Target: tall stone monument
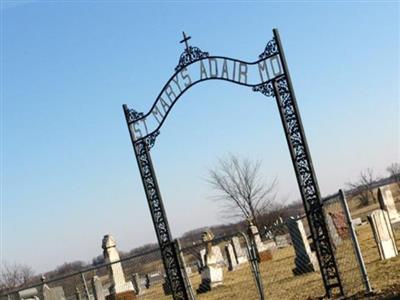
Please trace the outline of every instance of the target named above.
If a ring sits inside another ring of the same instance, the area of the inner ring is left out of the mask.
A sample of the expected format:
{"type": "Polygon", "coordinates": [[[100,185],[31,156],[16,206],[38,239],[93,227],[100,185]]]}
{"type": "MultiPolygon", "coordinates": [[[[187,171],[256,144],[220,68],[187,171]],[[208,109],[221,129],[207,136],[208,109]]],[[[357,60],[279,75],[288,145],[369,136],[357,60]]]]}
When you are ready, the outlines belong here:
{"type": "Polygon", "coordinates": [[[126,300],[135,299],[134,287],[131,281],[126,282],[125,278],[121,263],[116,261],[120,260],[119,254],[117,249],[115,241],[111,235],[105,235],[103,239],[102,244],[104,258],[106,263],[113,263],[108,266],[110,281],[111,279],[110,295],[105,298],[108,300],[126,300]]]}
{"type": "Polygon", "coordinates": [[[396,208],[393,196],[390,189],[387,185],[386,187],[379,187],[378,190],[378,199],[380,206],[381,209],[386,211],[388,214],[390,221],[392,225],[400,225],[400,215],[396,208]]]}
{"type": "Polygon", "coordinates": [[[202,234],[202,240],[206,247],[204,258],[205,265],[201,272],[201,282],[199,288],[197,289],[197,293],[204,293],[209,291],[214,288],[223,284],[223,262],[221,263],[222,252],[218,246],[213,246],[212,243],[214,236],[212,232],[208,230],[202,234]]]}
{"type": "Polygon", "coordinates": [[[301,220],[297,220],[293,218],[289,218],[286,222],[292,241],[296,256],[295,257],[295,265],[296,267],[292,270],[294,275],[300,275],[304,273],[311,272],[318,270],[318,262],[315,253],[312,252],[309,244],[307,238],[305,231],[304,226],[301,220]]]}
{"type": "Polygon", "coordinates": [[[388,259],[397,256],[398,252],[393,232],[388,213],[384,210],[378,209],[372,212],[368,217],[371,226],[381,259],[382,260],[388,259]]]}

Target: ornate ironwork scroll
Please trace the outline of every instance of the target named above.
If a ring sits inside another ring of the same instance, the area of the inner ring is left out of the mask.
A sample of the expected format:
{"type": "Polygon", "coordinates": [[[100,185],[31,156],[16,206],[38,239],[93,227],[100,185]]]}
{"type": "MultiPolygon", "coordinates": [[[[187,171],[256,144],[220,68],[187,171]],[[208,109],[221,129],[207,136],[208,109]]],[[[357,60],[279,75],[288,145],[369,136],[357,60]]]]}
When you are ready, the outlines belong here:
{"type": "Polygon", "coordinates": [[[188,42],[189,38],[183,32],[183,39],[180,43],[185,43],[186,48],[180,58],[175,74],[167,83],[151,109],[146,115],[129,109],[124,105],[125,115],[151,214],[162,254],[164,266],[172,289],[174,299],[190,299],[185,286],[185,272],[180,266],[179,259],[172,241],[171,235],[151,160],[149,152],[154,143],[164,119],[173,105],[183,92],[196,83],[211,79],[221,79],[244,85],[253,87],[253,91],[260,92],[267,96],[275,96],[278,106],[292,160],[316,251],[327,296],[332,296],[335,290],[339,289],[340,294],[344,295],[336,261],[325,221],[321,198],[306,139],[280,40],[278,31],[274,29],[274,37],[259,56],[259,60],[249,63],[225,57],[210,56],[196,47],[189,46],[188,42]],[[178,84],[179,94],[174,94],[170,86],[171,81],[179,81],[176,77],[180,72],[181,79],[188,78],[188,74],[184,72],[187,65],[207,59],[211,68],[211,61],[221,60],[225,61],[233,61],[234,66],[238,65],[243,67],[241,73],[246,74],[244,82],[233,76],[228,79],[228,75],[200,77],[197,81],[190,80],[183,91],[178,84]],[[260,75],[259,84],[247,83],[247,66],[254,66],[260,75]],[[147,132],[145,118],[151,114],[156,117],[158,127],[151,131],[147,132]],[[136,127],[141,120],[144,125],[146,134],[135,137],[135,132],[142,132],[136,127]],[[163,100],[163,93],[170,99],[170,105],[163,100]],[[160,104],[163,108],[165,116],[157,105],[160,104]],[[164,117],[159,120],[159,116],[164,117]]]}
{"type": "MultiPolygon", "coordinates": [[[[164,266],[173,294],[174,300],[186,300],[190,299],[184,285],[184,276],[182,268],[180,268],[178,256],[170,231],[155,173],[152,163],[150,153],[150,149],[154,144],[157,133],[144,140],[134,142],[132,138],[132,131],[130,133],[136,157],[147,199],[160,248],[164,266]]],[[[141,114],[131,110],[129,110],[126,105],[123,105],[126,119],[128,126],[132,118],[138,117],[141,114]]]]}
{"type": "Polygon", "coordinates": [[[179,62],[176,68],[175,67],[175,71],[177,71],[183,68],[190,63],[196,60],[207,57],[208,57],[210,53],[201,51],[198,47],[189,46],[188,48],[184,50],[184,51],[180,57],[179,62]]]}
{"type": "Polygon", "coordinates": [[[271,51],[279,51],[284,71],[284,75],[274,80],[272,84],[269,83],[253,88],[254,91],[258,91],[267,96],[275,96],[279,110],[286,137],[302,198],[312,237],[316,250],[322,276],[327,296],[331,297],[335,289],[339,289],[339,294],[344,295],[340,277],[330,238],[328,232],[322,207],[322,203],[318,185],[301,120],[294,93],[291,84],[284,55],[277,30],[274,30],[274,40],[268,44],[264,53],[271,51]]]}

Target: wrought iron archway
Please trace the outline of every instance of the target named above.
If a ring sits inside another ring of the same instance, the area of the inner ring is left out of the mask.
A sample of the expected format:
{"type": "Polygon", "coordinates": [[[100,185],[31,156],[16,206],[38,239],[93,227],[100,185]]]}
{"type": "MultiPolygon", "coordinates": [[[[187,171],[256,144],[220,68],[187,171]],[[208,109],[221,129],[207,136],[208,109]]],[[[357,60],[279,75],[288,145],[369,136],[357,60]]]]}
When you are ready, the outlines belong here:
{"type": "Polygon", "coordinates": [[[167,275],[175,300],[182,299],[190,299],[185,284],[185,275],[179,263],[179,257],[172,238],[150,154],[150,150],[154,145],[156,138],[165,119],[172,107],[183,93],[192,86],[203,81],[215,79],[224,80],[251,87],[253,91],[260,92],[266,96],[275,98],[277,103],[292,161],[315,248],[326,293],[330,297],[336,289],[343,296],[343,289],[337,265],[322,208],[321,197],[306,138],[291,81],[279,34],[277,29],[273,29],[273,39],[267,43],[265,50],[259,55],[259,59],[254,62],[246,62],[222,56],[212,56],[196,47],[189,46],[188,42],[189,38],[184,33],[184,39],[180,42],[185,44],[185,48],[173,75],[163,88],[150,110],[147,114],[140,113],[123,105],[125,116],[146,195],[167,275]],[[187,72],[189,68],[196,65],[200,66],[200,73],[203,64],[206,60],[209,64],[209,74],[203,74],[196,80],[192,80],[187,72]],[[253,67],[259,71],[261,82],[248,83],[248,68],[253,67]],[[223,63],[221,77],[211,73],[213,63],[217,69],[217,59],[223,63]],[[233,67],[233,76],[229,78],[228,71],[224,75],[224,69],[230,61],[233,67]],[[171,88],[171,82],[178,82],[179,93],[173,92],[171,88]],[[151,127],[147,122],[151,116],[157,122],[151,127]],[[186,78],[186,83],[180,87],[178,76],[182,79],[186,78]],[[169,98],[169,103],[163,98],[169,98]]]}

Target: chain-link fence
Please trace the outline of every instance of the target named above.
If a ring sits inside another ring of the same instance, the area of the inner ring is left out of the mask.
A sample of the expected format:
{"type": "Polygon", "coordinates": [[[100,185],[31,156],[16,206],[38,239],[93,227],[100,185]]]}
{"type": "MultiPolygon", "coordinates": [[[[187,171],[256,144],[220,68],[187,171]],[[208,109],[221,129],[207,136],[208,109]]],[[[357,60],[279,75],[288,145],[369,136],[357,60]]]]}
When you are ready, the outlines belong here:
{"type": "Polygon", "coordinates": [[[264,286],[266,299],[317,299],[325,294],[325,290],[322,281],[316,256],[313,250],[307,220],[301,216],[297,216],[286,220],[278,219],[273,226],[266,228],[264,235],[265,239],[259,244],[256,242],[260,256],[260,268],[264,286]]]}
{"type": "MultiPolygon", "coordinates": [[[[27,288],[10,293],[1,297],[1,300],[39,299],[52,300],[88,300],[113,299],[108,297],[111,290],[133,295],[137,298],[144,299],[172,299],[168,292],[163,290],[166,286],[165,281],[165,274],[159,249],[140,254],[127,257],[109,264],[104,264],[96,266],[77,272],[63,276],[54,277],[50,276],[42,279],[42,281],[27,288]],[[114,275],[114,283],[110,277],[110,268],[114,275]]],[[[126,299],[132,299],[128,295],[126,299]]]]}
{"type": "Polygon", "coordinates": [[[359,243],[354,229],[344,193],[340,192],[324,200],[323,205],[324,213],[328,231],[333,247],[344,293],[346,297],[360,295],[367,293],[371,290],[364,264],[363,258],[359,247],[359,243]]]}
{"type": "MultiPolygon", "coordinates": [[[[110,299],[110,291],[121,292],[127,294],[131,293],[136,299],[172,299],[172,292],[167,280],[159,250],[153,250],[143,254],[126,257],[111,264],[103,264],[70,274],[56,277],[49,276],[30,286],[8,294],[1,296],[1,300],[43,299],[47,300],[66,299],[95,300],[110,299]],[[109,277],[111,270],[114,278],[109,277]]],[[[196,299],[260,299],[255,282],[255,276],[252,270],[247,243],[243,234],[215,238],[209,243],[198,241],[181,249],[181,257],[185,267],[189,285],[196,299]]]]}
{"type": "MultiPolygon", "coordinates": [[[[326,295],[306,216],[299,215],[283,220],[279,217],[273,225],[259,233],[257,227],[251,225],[246,235],[241,233],[207,240],[201,240],[188,244],[178,245],[181,263],[186,275],[186,286],[190,289],[194,299],[206,300],[219,299],[317,299],[326,295]]],[[[365,293],[371,290],[366,272],[377,295],[392,295],[391,291],[400,290],[400,258],[382,259],[376,239],[367,218],[377,206],[367,210],[355,206],[353,201],[346,201],[344,194],[340,193],[323,200],[323,208],[329,235],[332,242],[343,289],[346,297],[354,299],[363,299],[365,293]]],[[[124,258],[109,265],[99,265],[77,272],[56,278],[51,275],[29,287],[1,296],[1,300],[40,299],[48,300],[65,299],[89,300],[112,299],[109,295],[115,292],[128,291],[138,299],[172,299],[171,290],[166,277],[159,249],[124,258]],[[114,279],[109,275],[111,270],[114,275],[114,279]]],[[[400,248],[400,226],[391,226],[398,248],[400,248]]]]}
{"type": "MultiPolygon", "coordinates": [[[[304,216],[285,220],[279,220],[263,234],[259,234],[256,226],[250,227],[248,235],[238,234],[213,239],[208,242],[200,240],[185,246],[180,250],[181,257],[193,298],[209,300],[216,299],[315,299],[324,295],[325,291],[322,282],[318,264],[310,237],[308,224],[304,216]],[[252,247],[257,247],[258,256],[252,247]]],[[[159,249],[148,252],[124,258],[110,265],[98,265],[85,270],[57,278],[49,277],[31,288],[18,291],[1,298],[9,300],[32,299],[36,298],[50,300],[60,299],[91,299],[98,300],[107,298],[112,290],[129,291],[138,299],[172,299],[171,290],[166,278],[159,249]],[[114,283],[110,277],[110,268],[114,275],[114,283]]],[[[356,268],[343,260],[344,270],[353,272],[356,268]]],[[[351,246],[339,248],[345,258],[351,251],[351,246]]]]}
{"type": "Polygon", "coordinates": [[[221,299],[260,299],[257,288],[256,280],[251,260],[249,257],[249,247],[248,242],[243,234],[236,234],[215,239],[208,243],[200,241],[193,243],[193,245],[183,248],[181,252],[185,262],[190,283],[195,295],[196,299],[218,300],[221,299]]]}
{"type": "MultiPolygon", "coordinates": [[[[362,203],[357,196],[348,197],[347,202],[356,234],[359,242],[361,251],[372,288],[377,299],[400,299],[400,255],[395,255],[392,257],[384,257],[380,251],[380,247],[384,244],[386,249],[395,248],[400,252],[400,220],[392,220],[387,217],[387,222],[379,225],[374,229],[383,230],[375,237],[372,223],[371,215],[379,211],[379,214],[387,214],[387,208],[382,213],[382,208],[378,200],[371,197],[367,203],[362,203]],[[384,231],[394,233],[385,237],[384,231]]],[[[390,184],[380,188],[392,190],[387,201],[393,202],[392,210],[397,206],[397,212],[400,212],[400,188],[394,184],[390,184]]],[[[373,190],[373,194],[377,196],[377,188],[373,190]]]]}

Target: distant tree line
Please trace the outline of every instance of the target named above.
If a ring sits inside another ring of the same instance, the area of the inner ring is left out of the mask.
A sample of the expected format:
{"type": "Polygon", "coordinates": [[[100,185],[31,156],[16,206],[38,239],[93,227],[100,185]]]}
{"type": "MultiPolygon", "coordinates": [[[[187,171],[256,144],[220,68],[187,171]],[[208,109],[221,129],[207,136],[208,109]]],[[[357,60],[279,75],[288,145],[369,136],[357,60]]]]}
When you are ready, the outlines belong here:
{"type": "Polygon", "coordinates": [[[374,192],[376,188],[385,184],[395,183],[400,191],[400,163],[393,163],[385,169],[389,176],[381,178],[375,174],[373,168],[368,168],[360,172],[357,180],[353,182],[349,182],[346,184],[349,189],[347,192],[349,195],[359,200],[359,206],[367,206],[371,203],[377,203],[377,197],[374,192]]]}

